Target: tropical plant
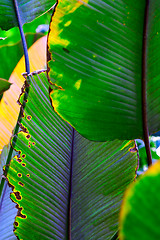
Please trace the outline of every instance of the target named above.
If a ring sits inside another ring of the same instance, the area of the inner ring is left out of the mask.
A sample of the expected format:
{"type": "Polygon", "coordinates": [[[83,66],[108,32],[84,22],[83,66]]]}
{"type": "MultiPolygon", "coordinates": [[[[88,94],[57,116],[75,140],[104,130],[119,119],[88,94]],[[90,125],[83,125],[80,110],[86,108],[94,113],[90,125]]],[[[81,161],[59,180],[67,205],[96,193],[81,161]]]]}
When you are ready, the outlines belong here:
{"type": "Polygon", "coordinates": [[[153,203],[153,198],[159,205],[160,199],[158,188],[159,174],[159,162],[154,165],[141,177],[135,182],[137,163],[137,149],[134,139],[140,138],[144,140],[148,167],[152,164],[152,159],[149,140],[149,135],[160,130],[159,89],[159,31],[160,4],[158,0],[142,0],[138,2],[122,0],[118,1],[114,0],[62,0],[56,1],[44,0],[40,1],[34,0],[0,0],[1,54],[3,61],[0,83],[1,135],[1,148],[4,147],[1,156],[0,214],[1,224],[0,235],[2,239],[21,239],[25,240],[48,239],[111,239],[135,239],[135,235],[140,239],[158,239],[160,235],[158,226],[159,215],[157,206],[154,215],[154,224],[150,224],[146,219],[150,219],[151,213],[149,202],[153,203]],[[36,31],[39,25],[46,26],[46,15],[38,17],[50,8],[53,12],[50,23],[48,36],[38,39],[36,31]],[[9,31],[17,32],[17,29],[8,30],[17,25],[19,29],[23,47],[24,57],[20,60],[22,53],[17,53],[14,64],[12,59],[20,44],[17,38],[13,37],[11,47],[9,49],[10,40],[9,31]],[[30,47],[28,52],[25,33],[30,34],[29,27],[33,36],[28,43],[30,47]],[[10,202],[7,181],[12,188],[11,198],[14,203],[10,202]],[[15,102],[19,95],[20,112],[15,102]],[[12,134],[10,145],[3,147],[8,143],[12,134]],[[125,190],[132,181],[131,185],[124,195],[125,190]],[[16,215],[14,202],[18,210],[16,215]],[[9,55],[5,56],[6,48],[9,55]],[[123,199],[122,209],[120,214],[122,199],[123,199]],[[37,23],[31,21],[36,18],[37,23]],[[14,221],[14,235],[12,231],[14,221]]]}

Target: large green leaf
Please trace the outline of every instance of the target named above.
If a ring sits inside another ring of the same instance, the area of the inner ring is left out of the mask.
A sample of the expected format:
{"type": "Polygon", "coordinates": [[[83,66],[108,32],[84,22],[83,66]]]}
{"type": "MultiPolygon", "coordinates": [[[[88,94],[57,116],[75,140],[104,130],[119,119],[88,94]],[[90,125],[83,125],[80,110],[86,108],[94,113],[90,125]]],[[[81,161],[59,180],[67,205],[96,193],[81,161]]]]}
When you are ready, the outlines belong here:
{"type": "Polygon", "coordinates": [[[135,0],[125,1],[99,0],[95,1],[91,0],[80,1],[74,0],[59,0],[50,26],[48,61],[49,78],[55,87],[51,92],[52,104],[57,113],[74,127],[83,135],[92,140],[98,140],[102,141],[116,139],[126,139],[143,138],[143,128],[146,117],[145,106],[147,108],[149,132],[152,133],[160,129],[160,99],[159,74],[160,54],[159,50],[160,40],[160,27],[159,23],[160,11],[160,4],[159,0],[149,1],[142,0],[135,3],[135,0]],[[147,90],[147,106],[145,96],[145,83],[147,90]],[[142,89],[143,91],[143,105],[142,102],[142,89]]]}
{"type": "Polygon", "coordinates": [[[118,229],[118,218],[119,210],[124,191],[129,183],[134,180],[137,161],[134,146],[134,142],[116,140],[111,142],[98,143],[89,141],[76,132],[71,126],[60,118],[52,109],[48,95],[48,82],[45,72],[38,75],[30,74],[27,80],[31,84],[21,123],[22,130],[18,133],[18,137],[16,143],[16,151],[18,151],[18,156],[12,159],[9,168],[7,177],[13,188],[12,200],[18,204],[19,208],[19,213],[15,220],[16,234],[19,238],[24,240],[47,239],[68,239],[71,234],[73,240],[80,239],[110,239],[118,229]]]}
{"type": "Polygon", "coordinates": [[[120,224],[121,225],[120,232],[120,240],[133,240],[137,239],[146,240],[155,240],[160,239],[160,230],[159,226],[160,218],[160,194],[159,190],[160,176],[160,163],[159,161],[149,168],[147,172],[138,179],[137,182],[131,185],[125,194],[125,197],[122,204],[120,224]]]}
{"type": "Polygon", "coordinates": [[[15,26],[18,26],[17,16],[16,13],[16,9],[15,5],[16,3],[18,8],[22,24],[32,21],[35,18],[41,15],[45,12],[49,10],[54,4],[55,2],[51,0],[42,0],[44,1],[36,0],[0,0],[0,27],[5,30],[7,30],[15,26]]]}

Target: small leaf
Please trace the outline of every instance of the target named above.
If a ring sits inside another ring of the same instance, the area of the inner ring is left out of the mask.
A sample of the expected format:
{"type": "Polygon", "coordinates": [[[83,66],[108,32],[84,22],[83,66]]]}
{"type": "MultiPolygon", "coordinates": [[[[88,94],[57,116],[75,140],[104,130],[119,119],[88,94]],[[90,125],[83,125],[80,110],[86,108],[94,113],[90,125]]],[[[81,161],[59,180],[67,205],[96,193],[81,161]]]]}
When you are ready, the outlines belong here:
{"type": "Polygon", "coordinates": [[[11,84],[10,82],[4,79],[0,78],[0,94],[2,94],[10,88],[11,84]]]}
{"type": "Polygon", "coordinates": [[[160,160],[153,165],[147,170],[143,176],[142,174],[134,184],[133,182],[127,191],[126,191],[122,206],[121,212],[120,223],[120,240],[133,240],[137,239],[144,240],[155,240],[160,239],[160,230],[159,226],[160,218],[160,190],[159,192],[160,186],[160,160]]]}

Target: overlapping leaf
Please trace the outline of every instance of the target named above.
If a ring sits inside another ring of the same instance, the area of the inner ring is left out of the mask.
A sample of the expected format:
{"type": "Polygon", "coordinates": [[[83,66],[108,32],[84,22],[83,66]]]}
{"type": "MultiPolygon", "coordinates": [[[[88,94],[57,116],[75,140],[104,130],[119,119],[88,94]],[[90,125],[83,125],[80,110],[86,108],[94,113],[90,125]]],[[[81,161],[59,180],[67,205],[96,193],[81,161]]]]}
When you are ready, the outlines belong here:
{"type": "Polygon", "coordinates": [[[68,124],[61,119],[52,109],[48,95],[48,82],[45,72],[38,75],[31,75],[26,79],[31,83],[27,100],[24,111],[24,116],[21,122],[22,130],[18,135],[16,146],[19,156],[12,159],[9,169],[8,176],[9,181],[14,187],[12,198],[19,206],[20,210],[15,222],[16,234],[20,238],[29,240],[38,239],[67,239],[70,234],[73,239],[110,239],[118,229],[118,216],[120,205],[125,188],[135,178],[135,170],[137,162],[136,155],[133,148],[134,143],[126,141],[116,141],[101,143],[91,142],[81,136],[68,124]]]}
{"type": "Polygon", "coordinates": [[[150,167],[148,171],[144,175],[139,178],[135,184],[132,184],[126,192],[121,211],[121,223],[120,240],[134,240],[135,238],[143,240],[156,240],[160,238],[160,232],[159,225],[160,217],[159,213],[160,209],[160,195],[159,191],[160,173],[160,162],[158,161],[157,163],[150,167]]]}
{"type": "Polygon", "coordinates": [[[128,1],[124,0],[120,1],[105,0],[101,1],[85,0],[86,1],[68,0],[59,0],[50,26],[49,42],[49,56],[48,61],[49,73],[49,77],[55,87],[51,93],[52,103],[56,112],[74,127],[83,135],[89,139],[103,141],[116,138],[123,139],[143,138],[143,125],[142,114],[145,119],[146,114],[142,113],[142,79],[147,82],[147,99],[148,123],[150,134],[160,129],[160,101],[159,72],[160,56],[159,51],[160,39],[159,35],[160,29],[159,21],[160,13],[160,5],[159,0],[151,1],[140,0],[135,4],[134,0],[128,1]],[[144,42],[144,29],[146,31],[147,43],[144,42]]]}

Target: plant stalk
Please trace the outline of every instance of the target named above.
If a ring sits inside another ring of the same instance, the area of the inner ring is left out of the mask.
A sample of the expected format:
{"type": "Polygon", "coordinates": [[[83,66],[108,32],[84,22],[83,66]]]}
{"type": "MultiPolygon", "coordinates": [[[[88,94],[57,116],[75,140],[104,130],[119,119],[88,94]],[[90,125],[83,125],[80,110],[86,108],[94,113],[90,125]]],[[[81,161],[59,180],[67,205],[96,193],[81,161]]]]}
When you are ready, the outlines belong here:
{"type": "Polygon", "coordinates": [[[27,45],[25,37],[23,30],[21,19],[18,7],[17,0],[13,0],[14,5],[17,18],[18,22],[18,25],[21,37],[23,48],[25,60],[25,62],[26,71],[29,75],[30,71],[30,68],[29,59],[27,45]]]}
{"type": "MultiPolygon", "coordinates": [[[[19,30],[20,30],[21,39],[23,47],[24,54],[25,58],[25,66],[27,74],[31,73],[30,72],[30,68],[28,52],[27,45],[25,37],[23,30],[21,19],[18,7],[17,0],[13,0],[13,2],[17,18],[19,30]]],[[[18,124],[20,121],[22,116],[22,112],[20,109],[20,111],[17,122],[16,126],[14,130],[12,145],[10,148],[7,159],[6,164],[7,165],[9,164],[13,153],[13,149],[15,148],[15,145],[19,128],[19,124],[18,124]]],[[[23,103],[21,107],[24,108],[25,104],[28,94],[29,88],[26,88],[26,90],[23,103]]],[[[5,178],[2,178],[0,185],[0,196],[1,196],[5,181],[5,178]]],[[[7,174],[8,169],[6,167],[5,173],[7,174]]]]}
{"type": "Polygon", "coordinates": [[[143,43],[142,66],[142,106],[143,124],[143,128],[144,140],[147,156],[147,160],[148,166],[152,165],[152,158],[150,149],[149,136],[148,126],[147,119],[147,88],[146,84],[147,80],[147,43],[148,27],[149,9],[149,5],[150,1],[148,0],[146,0],[146,6],[144,20],[144,24],[143,39],[143,43]]]}

